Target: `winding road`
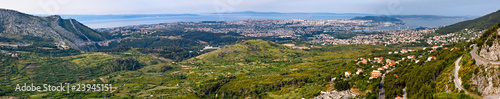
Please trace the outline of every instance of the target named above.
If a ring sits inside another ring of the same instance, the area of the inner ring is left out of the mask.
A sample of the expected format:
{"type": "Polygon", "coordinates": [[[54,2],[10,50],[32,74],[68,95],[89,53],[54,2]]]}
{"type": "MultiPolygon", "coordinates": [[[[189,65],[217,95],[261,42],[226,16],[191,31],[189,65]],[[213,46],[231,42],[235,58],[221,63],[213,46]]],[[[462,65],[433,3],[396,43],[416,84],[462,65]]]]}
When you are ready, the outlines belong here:
{"type": "Polygon", "coordinates": [[[455,63],[454,75],[454,79],[455,87],[459,89],[459,90],[463,90],[467,95],[469,93],[465,90],[464,89],[461,85],[461,79],[459,77],[459,70],[460,68],[459,63],[462,58],[462,56],[456,60],[455,63]]]}
{"type": "MultiPolygon", "coordinates": [[[[499,65],[500,63],[500,61],[493,61],[487,60],[481,57],[476,54],[478,49],[478,48],[474,43],[473,47],[474,45],[474,48],[470,53],[472,57],[476,60],[476,62],[480,61],[484,64],[482,65],[490,64],[495,65],[499,65]]],[[[477,63],[476,65],[478,65],[477,63]]]]}
{"type": "MultiPolygon", "coordinates": [[[[478,61],[482,61],[482,64],[485,65],[487,64],[498,65],[500,64],[500,61],[493,61],[487,60],[481,57],[476,54],[477,53],[477,49],[478,49],[476,45],[474,43],[473,47],[474,45],[474,48],[470,53],[472,57],[476,60],[476,65],[478,65],[477,63],[478,61]]],[[[500,99],[500,94],[493,94],[491,95],[487,95],[483,96],[484,98],[489,99],[500,99]]]]}

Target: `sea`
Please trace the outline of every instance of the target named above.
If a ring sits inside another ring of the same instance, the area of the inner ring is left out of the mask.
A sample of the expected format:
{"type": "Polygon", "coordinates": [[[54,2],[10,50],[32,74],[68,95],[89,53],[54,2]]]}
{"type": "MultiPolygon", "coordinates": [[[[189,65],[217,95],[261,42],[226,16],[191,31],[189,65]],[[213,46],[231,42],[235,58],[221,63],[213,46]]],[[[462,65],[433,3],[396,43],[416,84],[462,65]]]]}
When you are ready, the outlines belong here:
{"type": "MultiPolygon", "coordinates": [[[[159,14],[137,15],[60,15],[64,18],[70,18],[75,19],[84,24],[92,28],[106,28],[126,26],[136,25],[153,24],[163,23],[180,22],[189,22],[212,21],[233,21],[251,19],[276,19],[280,20],[295,19],[305,19],[328,20],[346,20],[351,19],[355,17],[361,17],[371,15],[369,14],[345,13],[341,14],[333,13],[270,13],[243,12],[239,13],[217,13],[195,14],[159,14]]],[[[380,30],[388,30],[402,28],[408,28],[412,29],[420,27],[440,27],[471,19],[471,17],[463,17],[465,18],[451,19],[401,19],[406,24],[401,26],[381,27],[371,30],[367,28],[366,32],[367,31],[380,30]]]]}

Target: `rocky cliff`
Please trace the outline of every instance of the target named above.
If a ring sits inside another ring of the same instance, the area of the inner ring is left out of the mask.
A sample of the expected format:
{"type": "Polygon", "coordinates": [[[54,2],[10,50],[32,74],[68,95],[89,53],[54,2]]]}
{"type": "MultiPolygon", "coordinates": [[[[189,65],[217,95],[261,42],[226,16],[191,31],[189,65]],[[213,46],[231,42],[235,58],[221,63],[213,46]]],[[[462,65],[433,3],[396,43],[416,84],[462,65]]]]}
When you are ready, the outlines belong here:
{"type": "MultiPolygon", "coordinates": [[[[39,37],[45,39],[53,40],[55,44],[56,43],[60,44],[64,44],[73,48],[80,49],[90,50],[96,48],[93,47],[94,41],[101,41],[106,39],[100,35],[100,34],[84,25],[73,19],[62,19],[60,16],[56,15],[44,17],[35,16],[27,14],[12,10],[4,9],[0,9],[0,37],[16,39],[23,40],[27,37],[39,37]]],[[[27,41],[23,43],[31,42],[27,41]]]]}
{"type": "Polygon", "coordinates": [[[500,46],[498,42],[494,42],[491,46],[483,45],[483,46],[479,53],[481,57],[482,56],[485,59],[493,61],[496,61],[500,59],[500,46]]]}
{"type": "Polygon", "coordinates": [[[479,42],[478,46],[482,47],[481,48],[478,53],[479,55],[485,59],[493,61],[499,61],[500,59],[500,39],[499,41],[500,35],[500,27],[499,29],[500,24],[500,23],[490,28],[488,31],[484,32],[480,39],[477,41],[479,42]]]}
{"type": "Polygon", "coordinates": [[[482,96],[495,95],[496,95],[500,94],[500,70],[495,61],[496,61],[500,60],[500,27],[500,23],[497,24],[493,26],[483,33],[481,37],[475,41],[474,41],[480,49],[479,49],[477,53],[478,53],[480,57],[476,57],[475,60],[476,64],[482,60],[485,59],[490,61],[488,63],[484,62],[481,63],[481,65],[477,65],[469,70],[470,73],[471,71],[471,79],[466,79],[471,82],[469,83],[473,86],[471,86],[471,90],[479,92],[482,96]],[[481,57],[484,59],[477,59],[481,57]]]}
{"type": "Polygon", "coordinates": [[[492,66],[487,66],[481,65],[477,67],[478,72],[472,75],[472,77],[470,80],[472,85],[474,85],[474,88],[472,89],[477,89],[477,91],[481,93],[483,96],[488,95],[496,94],[500,93],[500,89],[499,82],[500,84],[499,73],[499,69],[492,66]]]}

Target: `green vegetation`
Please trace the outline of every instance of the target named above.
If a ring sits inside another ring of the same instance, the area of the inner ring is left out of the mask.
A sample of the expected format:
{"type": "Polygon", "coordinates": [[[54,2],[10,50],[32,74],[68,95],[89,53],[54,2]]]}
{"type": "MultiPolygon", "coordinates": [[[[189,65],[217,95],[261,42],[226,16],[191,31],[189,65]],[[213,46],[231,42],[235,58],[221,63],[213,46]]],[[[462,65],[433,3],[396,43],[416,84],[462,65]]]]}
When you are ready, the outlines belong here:
{"type": "MultiPolygon", "coordinates": [[[[403,62],[406,63],[412,63],[410,64],[403,64],[402,67],[397,68],[393,71],[387,74],[384,85],[386,89],[395,89],[393,90],[386,90],[386,98],[389,98],[397,96],[401,96],[403,91],[402,89],[406,87],[407,94],[409,98],[433,98],[437,92],[436,86],[440,85],[439,80],[440,75],[444,72],[449,73],[449,67],[454,66],[453,62],[469,50],[464,49],[452,50],[454,51],[447,50],[443,50],[437,49],[440,50],[429,55],[424,56],[421,60],[425,60],[429,56],[436,56],[437,60],[427,62],[424,64],[421,63],[415,64],[412,62],[403,62]],[[400,77],[395,77],[394,75],[398,75],[400,77]]],[[[468,43],[458,43],[460,44],[450,45],[452,47],[463,48],[463,46],[467,46],[471,44],[468,43]]]]}
{"type": "Polygon", "coordinates": [[[498,30],[500,26],[500,23],[497,23],[497,24],[493,26],[483,33],[479,39],[475,40],[475,42],[480,49],[479,50],[483,47],[483,45],[487,44],[489,46],[493,45],[493,42],[497,42],[497,44],[500,40],[498,39],[500,36],[498,33],[498,30]]]}
{"type": "Polygon", "coordinates": [[[102,37],[101,34],[92,29],[91,29],[88,27],[73,19],[63,19],[59,20],[59,25],[65,29],[73,33],[79,37],[81,39],[85,40],[98,41],[102,41],[106,39],[107,38],[102,37]]]}
{"type": "MultiPolygon", "coordinates": [[[[29,44],[29,46],[0,46],[2,53],[0,57],[0,96],[13,96],[19,98],[163,98],[185,99],[212,98],[310,98],[320,95],[320,91],[328,91],[335,90],[340,91],[349,90],[362,96],[355,97],[372,99],[378,97],[382,77],[371,78],[371,72],[389,63],[410,55],[416,55],[415,59],[401,60],[398,64],[388,67],[396,69],[380,70],[384,75],[385,98],[392,98],[406,94],[408,98],[456,98],[475,99],[480,97],[474,94],[480,94],[471,83],[472,75],[486,74],[478,71],[485,69],[474,66],[474,61],[468,53],[470,50],[469,46],[474,43],[491,45],[499,36],[497,32],[500,23],[486,31],[481,38],[473,42],[443,45],[451,49],[438,48],[432,53],[430,49],[398,54],[387,54],[402,49],[423,49],[415,46],[431,46],[425,43],[410,43],[384,46],[357,44],[353,45],[319,45],[297,40],[291,41],[287,38],[262,37],[267,40],[257,38],[245,37],[233,32],[227,33],[214,33],[195,31],[182,31],[174,29],[158,29],[151,33],[134,33],[126,34],[97,32],[72,19],[60,21],[59,25],[78,36],[81,40],[101,41],[113,38],[120,38],[119,41],[113,41],[107,46],[98,46],[99,50],[95,52],[89,52],[73,49],[59,49],[54,43],[55,39],[27,36],[16,38],[0,37],[0,42],[7,42],[12,45],[21,44],[29,44]],[[114,90],[110,92],[18,92],[14,91],[15,84],[34,83],[35,85],[68,83],[73,84],[112,84],[114,90]],[[459,56],[463,56],[462,67],[460,74],[465,89],[473,94],[468,95],[457,91],[453,85],[453,63],[459,56]],[[295,49],[272,41],[279,41],[300,46],[308,47],[311,49],[295,49]],[[222,46],[216,50],[201,50],[205,45],[222,46]],[[374,57],[383,57],[389,61],[375,62],[374,57]],[[431,61],[425,61],[430,55],[438,58],[431,61]],[[366,63],[361,63],[361,58],[372,59],[366,63]],[[343,74],[348,71],[352,73],[348,78],[343,74]],[[359,69],[363,70],[358,74],[354,73],[359,69]],[[18,56],[9,54],[15,52],[18,56]]],[[[348,31],[340,31],[333,33],[316,32],[302,37],[306,39],[315,34],[328,34],[340,39],[347,39],[359,35],[376,34],[380,32],[372,32],[352,33],[348,31]]],[[[479,25],[473,21],[467,21],[443,29],[440,31],[453,31],[463,24],[476,24],[473,28],[480,28],[490,23],[479,25]]],[[[395,18],[384,16],[368,16],[360,19],[370,19],[377,22],[388,21],[402,21],[395,18]]],[[[496,17],[485,19],[481,17],[476,20],[495,21],[496,17]]],[[[226,27],[238,27],[236,24],[226,27]]],[[[207,21],[204,23],[212,23],[215,21],[207,21]]],[[[5,28],[0,27],[0,31],[5,28]]]]}
{"type": "Polygon", "coordinates": [[[142,53],[147,54],[151,54],[159,56],[164,58],[171,59],[175,61],[180,61],[188,59],[195,56],[198,56],[206,52],[210,52],[208,51],[188,51],[187,49],[180,47],[172,46],[174,47],[168,47],[150,48],[138,48],[137,50],[141,52],[142,53]]]}
{"type": "Polygon", "coordinates": [[[457,89],[456,87],[455,89],[455,84],[453,80],[454,78],[454,65],[452,66],[448,66],[445,68],[437,79],[436,82],[436,86],[437,92],[446,92],[451,91],[449,92],[459,93],[457,89]]]}
{"type": "Polygon", "coordinates": [[[290,59],[295,59],[304,54],[306,52],[296,49],[292,49],[276,43],[270,41],[258,40],[248,40],[246,41],[240,41],[230,46],[205,54],[199,56],[191,60],[195,63],[212,64],[233,64],[238,62],[247,63],[254,63],[252,64],[261,63],[270,63],[277,60],[282,61],[290,61],[290,59]]]}
{"type": "Polygon", "coordinates": [[[216,33],[202,32],[194,31],[184,32],[178,31],[160,30],[156,30],[160,31],[152,34],[145,34],[135,33],[132,35],[122,36],[123,39],[120,41],[116,41],[110,42],[109,46],[100,46],[100,50],[115,48],[121,46],[125,46],[137,48],[150,48],[173,47],[181,47],[185,49],[193,51],[194,50],[198,50],[202,49],[206,45],[217,46],[228,45],[242,39],[247,39],[235,33],[226,33],[228,34],[220,33],[216,33]]]}
{"type": "Polygon", "coordinates": [[[440,99],[483,99],[480,97],[472,97],[464,93],[438,93],[434,95],[435,98],[440,99]]]}
{"type": "Polygon", "coordinates": [[[487,29],[496,24],[499,22],[500,22],[500,10],[495,12],[494,12],[484,16],[471,20],[461,22],[451,25],[444,27],[436,31],[436,33],[442,34],[446,34],[460,31],[464,29],[470,29],[483,30],[487,29]]]}
{"type": "Polygon", "coordinates": [[[357,68],[352,60],[387,49],[383,47],[368,45],[352,45],[324,46],[307,50],[294,49],[272,42],[264,40],[244,40],[218,50],[212,51],[178,63],[172,63],[152,56],[161,53],[185,52],[176,48],[168,48],[158,49],[148,48],[144,49],[138,48],[123,47],[107,51],[108,54],[94,52],[76,55],[47,57],[38,56],[33,52],[29,55],[22,54],[19,58],[10,58],[6,56],[2,56],[4,64],[0,68],[7,68],[6,76],[0,76],[0,78],[9,80],[2,80],[2,95],[13,96],[28,96],[46,98],[78,97],[83,98],[100,98],[104,97],[131,98],[147,97],[151,95],[155,97],[172,98],[248,98],[306,98],[317,96],[321,90],[333,90],[335,85],[342,85],[342,90],[353,88],[357,89],[371,97],[377,97],[379,79],[369,80],[375,83],[366,83],[369,79],[364,76],[352,76],[345,81],[337,80],[330,83],[331,78],[335,77],[339,79],[343,78],[343,72],[347,70],[353,71],[357,68]],[[77,83],[110,83],[118,89],[112,93],[104,92],[75,92],[71,93],[55,92],[38,92],[24,93],[12,92],[10,85],[24,82],[45,83],[58,83],[62,82],[77,83]],[[23,58],[30,56],[34,58],[23,58]],[[368,84],[369,87],[362,86],[368,84]]]}
{"type": "MultiPolygon", "coordinates": [[[[66,52],[72,50],[43,49],[35,48],[31,48],[33,46],[28,46],[32,49],[25,49],[22,47],[18,49],[14,48],[6,50],[15,53],[19,53],[19,57],[13,57],[1,55],[0,60],[0,67],[2,70],[0,77],[0,87],[1,85],[0,95],[26,96],[39,92],[14,92],[15,84],[29,83],[42,84],[55,84],[67,82],[71,83],[75,83],[90,79],[96,79],[114,72],[127,71],[134,71],[150,65],[158,64],[161,60],[137,54],[118,54],[114,55],[99,53],[91,53],[81,54],[80,51],[67,53],[66,52]]],[[[51,96],[53,93],[49,93],[51,96]]]]}
{"type": "Polygon", "coordinates": [[[349,82],[345,81],[337,81],[339,82],[335,83],[335,89],[336,89],[340,91],[346,90],[350,89],[351,86],[350,86],[349,82]]]}

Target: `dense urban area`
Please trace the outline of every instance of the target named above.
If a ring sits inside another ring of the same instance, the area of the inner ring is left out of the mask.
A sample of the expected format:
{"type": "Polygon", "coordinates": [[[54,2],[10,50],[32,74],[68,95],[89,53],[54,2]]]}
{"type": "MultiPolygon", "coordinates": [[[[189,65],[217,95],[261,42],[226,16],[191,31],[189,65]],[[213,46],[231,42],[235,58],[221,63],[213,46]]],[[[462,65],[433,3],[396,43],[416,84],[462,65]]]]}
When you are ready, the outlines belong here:
{"type": "Polygon", "coordinates": [[[104,31],[117,35],[129,35],[135,33],[151,34],[155,33],[159,30],[164,30],[166,29],[184,31],[199,31],[215,33],[236,33],[248,37],[268,37],[294,39],[304,39],[311,43],[316,43],[325,45],[352,44],[363,44],[382,45],[386,46],[391,44],[395,45],[399,44],[424,43],[428,45],[440,45],[454,43],[461,41],[467,41],[475,39],[480,36],[481,31],[470,29],[465,29],[459,32],[446,34],[447,35],[439,35],[434,32],[439,28],[431,28],[421,27],[416,29],[402,28],[387,30],[377,30],[377,28],[384,27],[399,26],[403,26],[403,23],[381,22],[374,22],[370,20],[311,20],[303,19],[281,20],[267,20],[247,19],[249,20],[231,21],[214,21],[192,22],[180,22],[145,25],[140,25],[110,28],[102,28],[97,30],[104,31]]]}

